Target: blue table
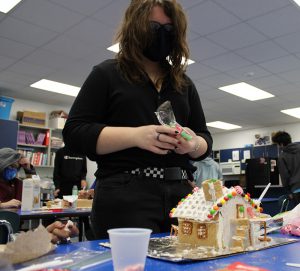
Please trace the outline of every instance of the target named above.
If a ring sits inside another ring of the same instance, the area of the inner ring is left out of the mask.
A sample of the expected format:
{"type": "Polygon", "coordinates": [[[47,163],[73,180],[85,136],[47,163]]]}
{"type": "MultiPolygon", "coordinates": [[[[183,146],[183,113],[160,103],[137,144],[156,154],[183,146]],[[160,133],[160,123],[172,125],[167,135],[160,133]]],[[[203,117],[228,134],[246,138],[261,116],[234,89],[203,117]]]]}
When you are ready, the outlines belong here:
{"type": "MultiPolygon", "coordinates": [[[[220,269],[230,264],[238,261],[250,265],[257,266],[271,270],[289,271],[296,270],[300,270],[294,267],[290,267],[286,265],[287,262],[296,263],[300,263],[300,242],[290,244],[254,252],[245,253],[219,259],[206,261],[198,261],[186,263],[175,263],[149,258],[147,258],[145,271],[177,271],[181,270],[188,271],[200,271],[210,270],[212,271],[220,269]]],[[[100,246],[99,241],[90,241],[63,245],[59,245],[55,251],[56,254],[63,254],[72,252],[81,247],[83,247],[91,250],[102,251],[108,250],[105,248],[100,246]]],[[[112,262],[110,261],[85,270],[87,271],[112,271],[113,269],[112,262]]],[[[283,237],[290,238],[291,236],[282,235],[280,234],[271,234],[272,237],[283,237]]]]}
{"type": "Polygon", "coordinates": [[[55,219],[65,217],[74,217],[78,218],[79,224],[78,222],[79,236],[79,241],[82,241],[83,234],[84,230],[83,219],[89,217],[91,213],[91,208],[83,208],[81,209],[63,209],[60,211],[43,210],[31,211],[23,211],[20,209],[7,209],[7,210],[16,212],[19,214],[21,221],[29,220],[34,219],[55,219]]]}

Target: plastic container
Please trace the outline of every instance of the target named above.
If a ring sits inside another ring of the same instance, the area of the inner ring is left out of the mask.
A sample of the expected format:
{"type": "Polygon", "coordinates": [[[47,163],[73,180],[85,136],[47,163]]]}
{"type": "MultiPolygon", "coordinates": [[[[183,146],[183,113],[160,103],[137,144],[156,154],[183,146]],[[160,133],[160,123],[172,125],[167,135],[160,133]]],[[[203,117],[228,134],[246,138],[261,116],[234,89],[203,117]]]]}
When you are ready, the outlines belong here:
{"type": "Polygon", "coordinates": [[[144,269],[148,248],[150,237],[152,231],[151,229],[135,228],[117,228],[108,230],[109,238],[111,246],[113,265],[115,271],[124,270],[132,270],[143,271],[144,269]]]}
{"type": "Polygon", "coordinates": [[[0,119],[4,119],[9,120],[12,103],[14,102],[14,99],[2,96],[0,96],[0,119]]]}
{"type": "Polygon", "coordinates": [[[78,195],[78,188],[75,184],[72,189],[72,195],[78,195]]]}

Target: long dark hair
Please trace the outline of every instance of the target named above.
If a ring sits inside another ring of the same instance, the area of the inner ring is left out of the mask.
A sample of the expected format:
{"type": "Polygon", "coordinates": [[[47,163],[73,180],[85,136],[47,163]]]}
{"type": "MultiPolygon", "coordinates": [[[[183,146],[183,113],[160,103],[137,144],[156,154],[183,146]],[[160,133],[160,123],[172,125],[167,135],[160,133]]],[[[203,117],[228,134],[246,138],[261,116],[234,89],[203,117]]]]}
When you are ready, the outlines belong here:
{"type": "Polygon", "coordinates": [[[172,64],[171,65],[165,60],[163,61],[162,66],[165,72],[170,74],[172,83],[175,90],[181,92],[187,83],[184,73],[186,68],[189,55],[189,50],[186,39],[187,21],[185,14],[180,4],[175,1],[177,0],[132,0],[124,15],[123,21],[117,34],[116,39],[120,44],[120,50],[116,57],[117,58],[119,67],[126,80],[133,83],[144,82],[145,78],[145,73],[143,69],[142,56],[143,58],[142,52],[151,41],[149,21],[149,16],[153,7],[156,6],[161,6],[164,10],[165,14],[171,19],[174,26],[174,40],[173,49],[169,56],[169,58],[172,64]]]}

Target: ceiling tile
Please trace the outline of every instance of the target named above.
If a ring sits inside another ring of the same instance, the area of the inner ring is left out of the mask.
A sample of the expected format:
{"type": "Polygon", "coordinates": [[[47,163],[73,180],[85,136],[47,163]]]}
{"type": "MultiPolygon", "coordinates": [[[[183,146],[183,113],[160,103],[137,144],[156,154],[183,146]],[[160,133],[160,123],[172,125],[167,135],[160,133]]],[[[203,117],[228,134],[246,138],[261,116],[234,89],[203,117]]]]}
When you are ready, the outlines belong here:
{"type": "Polygon", "coordinates": [[[285,0],[249,0],[251,1],[245,0],[213,0],[217,3],[221,6],[222,6],[227,10],[231,12],[241,19],[243,20],[247,20],[254,17],[265,14],[288,5],[287,1],[285,0]]]}
{"type": "Polygon", "coordinates": [[[188,66],[187,69],[187,75],[193,80],[202,79],[200,78],[206,77],[211,75],[216,74],[219,72],[215,70],[206,66],[201,64],[202,63],[195,63],[193,64],[188,66]]]}
{"type": "Polygon", "coordinates": [[[282,36],[278,38],[274,39],[274,42],[278,44],[283,48],[291,53],[300,53],[300,31],[297,31],[297,32],[282,36]]]}
{"type": "Polygon", "coordinates": [[[21,61],[19,61],[9,67],[8,70],[14,72],[25,75],[37,77],[41,77],[42,78],[53,72],[54,69],[52,68],[47,67],[43,65],[39,65],[31,64],[27,62],[21,61]]]}
{"type": "Polygon", "coordinates": [[[23,59],[26,62],[37,65],[43,65],[50,68],[58,68],[70,66],[74,63],[74,59],[72,59],[69,57],[60,55],[43,49],[40,49],[29,55],[23,59]]]}
{"type": "Polygon", "coordinates": [[[93,18],[102,22],[114,30],[114,34],[122,19],[123,19],[123,15],[130,1],[128,0],[114,0],[108,5],[104,8],[98,11],[92,16],[93,18]]]}
{"type": "Polygon", "coordinates": [[[266,41],[261,43],[241,49],[236,50],[235,52],[246,59],[255,63],[258,63],[276,58],[283,56],[288,55],[288,52],[280,47],[280,46],[276,44],[272,41],[266,41]]]}
{"type": "Polygon", "coordinates": [[[3,56],[0,55],[0,70],[4,69],[11,65],[15,62],[17,61],[15,59],[3,56]]]}
{"type": "Polygon", "coordinates": [[[86,19],[81,22],[64,33],[64,35],[65,35],[74,39],[77,39],[92,46],[98,46],[102,48],[106,48],[110,46],[111,45],[113,40],[114,30],[98,21],[93,19],[86,19]]]}
{"type": "Polygon", "coordinates": [[[228,71],[242,67],[248,66],[252,63],[241,57],[236,54],[229,52],[229,53],[218,56],[213,58],[207,59],[202,61],[202,63],[207,65],[217,70],[224,72],[228,71]]]}
{"type": "Polygon", "coordinates": [[[57,35],[57,33],[53,31],[40,27],[30,23],[27,23],[22,20],[16,19],[12,17],[7,17],[0,23],[0,36],[5,38],[36,47],[40,46],[51,40],[51,39],[57,35]]]}
{"type": "Polygon", "coordinates": [[[222,47],[212,42],[205,38],[199,38],[199,39],[191,41],[190,44],[190,54],[192,59],[197,61],[207,59],[218,55],[223,54],[228,51],[222,47]]]}
{"type": "Polygon", "coordinates": [[[48,1],[33,0],[22,1],[21,5],[16,7],[11,14],[12,16],[45,28],[61,33],[75,24],[79,23],[84,17],[76,12],[76,13],[48,1]]]}
{"type": "Polygon", "coordinates": [[[257,65],[251,65],[244,67],[225,72],[227,74],[237,79],[239,80],[237,81],[251,80],[262,77],[270,75],[270,72],[267,71],[261,67],[257,65]]]}
{"type": "Polygon", "coordinates": [[[282,57],[269,61],[258,64],[261,66],[265,69],[273,73],[277,73],[289,71],[289,70],[300,69],[300,59],[293,57],[295,56],[290,55],[282,57]]]}
{"type": "Polygon", "coordinates": [[[58,54],[62,54],[63,55],[68,56],[74,59],[79,59],[84,57],[85,56],[100,50],[100,48],[98,48],[90,42],[89,44],[80,40],[76,39],[63,35],[61,35],[44,46],[43,49],[51,51],[58,54]],[[72,48],[71,50],[69,49],[72,48]]]}
{"type": "Polygon", "coordinates": [[[240,22],[240,20],[222,8],[211,1],[206,1],[187,11],[190,21],[190,28],[194,31],[202,35],[206,35],[220,30],[238,23],[240,22]]]}
{"type": "Polygon", "coordinates": [[[94,14],[99,9],[103,8],[113,1],[114,0],[83,0],[85,1],[79,0],[50,0],[50,2],[52,2],[58,5],[64,6],[64,7],[73,11],[75,11],[81,14],[88,15],[94,14]]]}
{"type": "Polygon", "coordinates": [[[289,6],[282,8],[271,13],[266,14],[266,15],[258,17],[248,21],[248,23],[258,30],[262,33],[271,38],[279,37],[290,33],[295,32],[300,30],[300,22],[299,9],[293,5],[289,5],[289,6]]]}
{"type": "Polygon", "coordinates": [[[34,51],[35,48],[31,46],[20,43],[4,38],[1,38],[0,36],[0,55],[13,58],[16,59],[21,58],[25,56],[34,51]]]}
{"type": "Polygon", "coordinates": [[[262,41],[266,40],[266,37],[260,33],[256,30],[255,30],[245,23],[241,23],[230,27],[207,36],[207,38],[224,47],[230,50],[233,50],[249,46],[262,41]]]}

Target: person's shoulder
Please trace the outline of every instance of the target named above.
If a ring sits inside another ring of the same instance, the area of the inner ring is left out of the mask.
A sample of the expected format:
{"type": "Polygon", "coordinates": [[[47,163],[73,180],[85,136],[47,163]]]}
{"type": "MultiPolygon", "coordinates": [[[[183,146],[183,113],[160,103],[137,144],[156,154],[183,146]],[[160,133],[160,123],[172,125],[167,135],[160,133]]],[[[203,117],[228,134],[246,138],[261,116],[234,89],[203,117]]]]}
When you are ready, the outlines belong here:
{"type": "Polygon", "coordinates": [[[111,70],[115,69],[117,64],[117,60],[115,59],[108,59],[94,66],[94,70],[111,70]]]}

